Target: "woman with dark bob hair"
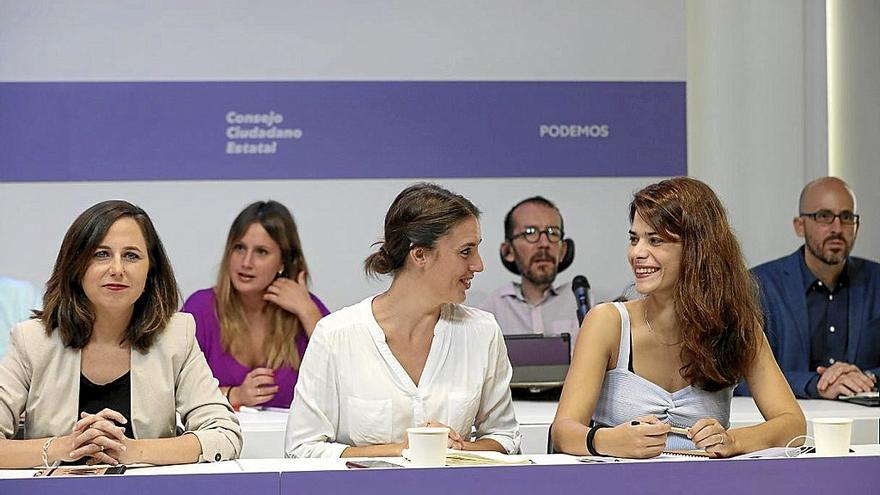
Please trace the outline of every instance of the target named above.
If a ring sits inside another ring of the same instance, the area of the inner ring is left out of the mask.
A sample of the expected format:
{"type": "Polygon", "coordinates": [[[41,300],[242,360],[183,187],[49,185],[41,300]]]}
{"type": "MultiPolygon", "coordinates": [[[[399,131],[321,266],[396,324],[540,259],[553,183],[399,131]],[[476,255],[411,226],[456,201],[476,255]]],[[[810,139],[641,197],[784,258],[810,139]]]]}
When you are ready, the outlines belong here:
{"type": "Polygon", "coordinates": [[[653,457],[665,450],[703,449],[712,457],[727,457],[775,446],[784,446],[805,432],[805,420],[773,356],[763,332],[756,286],[748,271],[722,205],[710,187],[693,178],[678,177],[650,185],[635,193],[629,209],[630,226],[628,259],[635,278],[635,290],[645,297],[624,303],[603,304],[592,309],[584,320],[552,429],[555,449],[567,453],[639,458],[653,457]],[[752,427],[729,429],[730,403],[734,387],[744,377],[766,422],[752,427]]]}
{"type": "Polygon", "coordinates": [[[491,314],[461,305],[474,275],[484,269],[478,250],[481,239],[478,210],[469,200],[436,185],[420,183],[407,188],[396,197],[385,216],[384,239],[364,263],[368,275],[392,275],[391,288],[320,320],[302,364],[287,428],[285,450],[288,457],[400,456],[406,444],[406,428],[418,426],[448,426],[448,447],[465,450],[492,450],[509,453],[519,451],[520,435],[512,405],[509,384],[512,372],[500,329],[491,314]]]}
{"type": "Polygon", "coordinates": [[[78,216],[66,233],[45,292],[42,311],[35,311],[35,317],[12,328],[10,348],[0,364],[0,467],[48,466],[62,462],[168,464],[235,459],[241,450],[242,439],[238,421],[219,390],[195,339],[195,325],[192,316],[176,312],[179,293],[169,260],[151,221],[142,209],[124,201],[106,201],[94,205],[78,216]],[[25,440],[12,440],[21,412],[26,412],[25,440]],[[186,433],[176,436],[176,413],[180,413],[186,433]]]}
{"type": "Polygon", "coordinates": [[[193,314],[197,325],[197,338],[221,390],[234,406],[266,406],[288,408],[292,400],[300,363],[310,336],[318,320],[329,312],[322,302],[307,289],[308,271],[296,225],[290,212],[284,205],[271,200],[252,203],[239,213],[229,231],[216,286],[198,291],[189,297],[182,310],[193,314]]]}

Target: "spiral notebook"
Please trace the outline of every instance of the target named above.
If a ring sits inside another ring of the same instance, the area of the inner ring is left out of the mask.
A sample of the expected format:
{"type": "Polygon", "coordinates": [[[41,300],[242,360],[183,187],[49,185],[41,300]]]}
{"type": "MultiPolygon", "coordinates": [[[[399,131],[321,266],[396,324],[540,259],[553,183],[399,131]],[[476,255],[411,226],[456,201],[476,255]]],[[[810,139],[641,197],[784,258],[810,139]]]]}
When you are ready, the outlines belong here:
{"type": "Polygon", "coordinates": [[[711,455],[707,451],[698,449],[689,450],[681,449],[677,449],[675,450],[666,450],[661,453],[663,454],[681,456],[697,457],[706,458],[711,458],[711,455]]]}
{"type": "Polygon", "coordinates": [[[579,462],[587,464],[598,463],[633,463],[663,461],[679,461],[702,460],[714,459],[709,453],[704,450],[698,450],[669,450],[663,451],[659,456],[648,458],[627,458],[607,456],[580,456],[575,459],[579,462]]]}

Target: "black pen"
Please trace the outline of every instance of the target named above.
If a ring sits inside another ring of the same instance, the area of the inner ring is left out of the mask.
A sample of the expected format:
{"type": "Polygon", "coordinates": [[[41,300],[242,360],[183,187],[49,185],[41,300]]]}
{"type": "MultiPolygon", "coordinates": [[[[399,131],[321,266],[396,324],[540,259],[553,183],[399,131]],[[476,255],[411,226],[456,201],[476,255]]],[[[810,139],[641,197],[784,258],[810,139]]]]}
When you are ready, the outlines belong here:
{"type": "MultiPolygon", "coordinates": [[[[685,436],[688,436],[688,430],[685,428],[678,427],[674,426],[671,426],[671,433],[677,434],[685,436]]],[[[631,421],[631,426],[636,426],[641,424],[641,422],[636,420],[631,421]]]]}

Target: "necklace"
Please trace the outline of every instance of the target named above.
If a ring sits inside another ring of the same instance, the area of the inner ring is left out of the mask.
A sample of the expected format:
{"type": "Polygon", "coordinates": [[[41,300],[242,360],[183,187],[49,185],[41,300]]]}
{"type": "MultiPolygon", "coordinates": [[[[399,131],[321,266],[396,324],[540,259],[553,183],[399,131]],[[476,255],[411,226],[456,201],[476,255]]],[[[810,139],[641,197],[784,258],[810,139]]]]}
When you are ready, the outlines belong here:
{"type": "Polygon", "coordinates": [[[657,333],[654,332],[652,326],[648,317],[648,309],[645,303],[644,316],[645,320],[650,334],[662,344],[666,346],[673,346],[681,344],[682,341],[680,339],[678,342],[670,343],[666,342],[659,337],[657,333]]]}

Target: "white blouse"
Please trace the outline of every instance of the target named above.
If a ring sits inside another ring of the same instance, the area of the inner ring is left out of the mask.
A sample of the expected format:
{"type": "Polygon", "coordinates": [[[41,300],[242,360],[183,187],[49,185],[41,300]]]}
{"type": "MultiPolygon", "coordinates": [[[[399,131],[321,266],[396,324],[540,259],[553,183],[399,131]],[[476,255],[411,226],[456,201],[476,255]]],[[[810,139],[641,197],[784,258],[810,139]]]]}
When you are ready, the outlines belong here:
{"type": "Polygon", "coordinates": [[[460,305],[443,305],[425,366],[417,387],[393,355],[372,312],[372,296],[361,302],[326,316],[316,326],[302,362],[288,421],[285,442],[286,457],[339,457],[347,447],[395,443],[405,440],[407,428],[421,425],[430,420],[438,421],[453,428],[464,438],[470,438],[473,426],[476,430],[476,439],[494,439],[510,453],[519,452],[521,436],[514,413],[509,386],[512,373],[501,331],[493,316],[484,311],[460,305]]]}

